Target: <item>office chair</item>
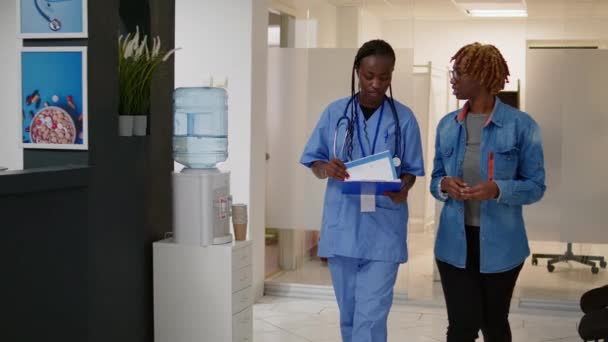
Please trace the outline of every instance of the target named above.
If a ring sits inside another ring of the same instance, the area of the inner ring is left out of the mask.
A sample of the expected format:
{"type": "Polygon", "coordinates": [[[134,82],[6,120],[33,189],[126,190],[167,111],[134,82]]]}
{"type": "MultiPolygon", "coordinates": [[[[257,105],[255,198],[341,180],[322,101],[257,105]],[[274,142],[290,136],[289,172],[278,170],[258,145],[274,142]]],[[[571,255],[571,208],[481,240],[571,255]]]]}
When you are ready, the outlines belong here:
{"type": "Polygon", "coordinates": [[[603,256],[575,255],[572,251],[572,243],[568,241],[567,246],[567,250],[562,254],[532,254],[532,265],[538,265],[538,258],[546,258],[550,259],[547,263],[547,268],[549,272],[553,272],[555,268],[554,264],[560,262],[574,261],[586,265],[591,266],[591,272],[596,275],[599,271],[595,261],[598,261],[601,268],[606,268],[607,264],[603,256]]]}

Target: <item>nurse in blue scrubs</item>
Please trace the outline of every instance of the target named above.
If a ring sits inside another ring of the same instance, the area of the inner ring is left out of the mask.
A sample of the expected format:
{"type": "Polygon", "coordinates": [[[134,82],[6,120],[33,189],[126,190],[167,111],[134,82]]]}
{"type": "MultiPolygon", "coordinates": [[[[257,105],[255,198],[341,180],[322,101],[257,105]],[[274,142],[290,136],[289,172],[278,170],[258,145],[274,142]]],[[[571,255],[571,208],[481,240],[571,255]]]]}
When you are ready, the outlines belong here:
{"type": "Polygon", "coordinates": [[[343,342],[387,341],[387,319],[392,303],[394,286],[399,265],[407,261],[407,247],[408,193],[414,184],[416,176],[424,176],[424,170],[419,126],[410,108],[392,98],[391,80],[396,58],[393,49],[387,42],[380,40],[367,41],[359,50],[354,61],[351,79],[351,95],[331,103],[323,112],[305,147],[300,163],[310,168],[319,179],[327,179],[319,249],[319,256],[328,258],[335,293],[340,310],[340,323],[343,342]],[[341,183],[349,177],[344,163],[388,150],[396,165],[396,171],[402,182],[401,190],[372,198],[372,211],[362,210],[362,199],[360,195],[342,194],[341,183]],[[355,79],[359,89],[355,93],[355,79]]]}

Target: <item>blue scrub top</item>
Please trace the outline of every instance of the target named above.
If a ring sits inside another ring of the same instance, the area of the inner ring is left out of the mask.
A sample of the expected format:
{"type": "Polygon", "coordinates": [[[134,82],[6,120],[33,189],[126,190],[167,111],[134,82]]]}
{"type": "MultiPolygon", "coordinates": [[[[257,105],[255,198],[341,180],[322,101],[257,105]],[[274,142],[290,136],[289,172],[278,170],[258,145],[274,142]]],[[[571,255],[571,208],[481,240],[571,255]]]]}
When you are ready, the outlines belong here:
{"type": "MultiPolygon", "coordinates": [[[[408,209],[407,203],[394,204],[388,196],[376,196],[376,212],[361,213],[360,196],[342,194],[340,181],[328,178],[324,202],[320,242],[318,255],[322,257],[342,256],[372,260],[403,263],[407,261],[407,231],[408,209]]],[[[346,97],[330,104],[324,111],[305,147],[300,162],[310,168],[315,161],[327,162],[334,157],[334,140],[338,120],[343,116],[345,107],[351,97],[346,97]]],[[[396,169],[398,176],[408,173],[417,176],[424,176],[423,158],[419,127],[411,109],[395,100],[395,105],[399,121],[401,133],[400,153],[401,165],[396,169]]],[[[366,122],[360,108],[358,118],[360,138],[355,128],[354,132],[352,158],[356,159],[370,155],[381,110],[379,107],[366,122]]],[[[396,123],[389,102],[385,100],[383,114],[381,120],[375,149],[376,153],[388,150],[394,156],[396,123]]],[[[337,150],[339,154],[346,132],[342,123],[337,134],[337,150]]],[[[408,201],[424,199],[408,198],[408,201]]],[[[346,115],[350,118],[350,108],[346,115]]]]}

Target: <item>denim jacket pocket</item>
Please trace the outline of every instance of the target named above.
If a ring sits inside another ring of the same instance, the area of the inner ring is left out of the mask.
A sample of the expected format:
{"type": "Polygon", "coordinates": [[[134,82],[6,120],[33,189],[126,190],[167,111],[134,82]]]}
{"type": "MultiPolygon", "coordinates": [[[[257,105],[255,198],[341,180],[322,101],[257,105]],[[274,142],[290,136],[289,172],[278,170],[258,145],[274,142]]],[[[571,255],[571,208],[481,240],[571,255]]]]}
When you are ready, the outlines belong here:
{"type": "Polygon", "coordinates": [[[518,164],[519,154],[519,149],[515,146],[507,146],[505,147],[499,147],[494,150],[494,165],[495,179],[499,179],[505,180],[512,179],[516,178],[518,164]]]}
{"type": "Polygon", "coordinates": [[[453,165],[452,159],[453,159],[454,152],[454,148],[452,147],[445,147],[441,149],[441,155],[446,174],[448,175],[452,175],[454,174],[453,165]]]}
{"type": "Polygon", "coordinates": [[[443,148],[442,149],[442,156],[445,158],[449,158],[453,153],[453,147],[445,147],[443,148]]]}

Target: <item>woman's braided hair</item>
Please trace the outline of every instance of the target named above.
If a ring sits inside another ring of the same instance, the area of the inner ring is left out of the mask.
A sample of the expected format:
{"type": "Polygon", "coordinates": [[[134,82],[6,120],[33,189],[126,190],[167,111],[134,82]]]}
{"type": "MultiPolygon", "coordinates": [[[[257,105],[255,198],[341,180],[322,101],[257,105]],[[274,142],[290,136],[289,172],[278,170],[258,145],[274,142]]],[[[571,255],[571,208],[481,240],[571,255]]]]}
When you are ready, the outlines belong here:
{"type": "MultiPolygon", "coordinates": [[[[348,125],[345,144],[346,150],[350,159],[352,159],[354,130],[355,124],[359,118],[355,106],[355,98],[356,94],[355,87],[355,72],[359,69],[361,62],[365,57],[372,56],[386,56],[392,59],[394,65],[396,60],[396,56],[394,51],[390,44],[383,40],[379,39],[371,40],[365,43],[360,47],[354,60],[351,78],[351,91],[350,110],[351,118],[348,125]]],[[[392,92],[392,88],[389,84],[390,104],[394,109],[394,102],[392,92]]]]}
{"type": "Polygon", "coordinates": [[[480,82],[482,86],[486,87],[492,95],[498,94],[504,87],[508,81],[509,71],[508,65],[500,52],[495,46],[488,44],[481,44],[476,42],[463,47],[452,57],[451,61],[454,61],[454,65],[458,65],[461,73],[466,74],[480,82]]]}

